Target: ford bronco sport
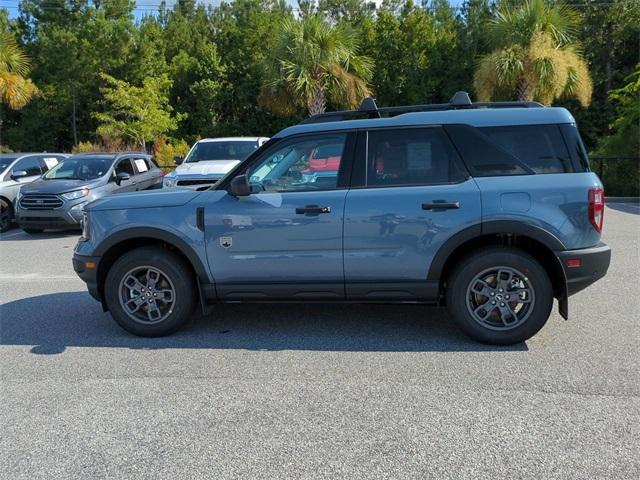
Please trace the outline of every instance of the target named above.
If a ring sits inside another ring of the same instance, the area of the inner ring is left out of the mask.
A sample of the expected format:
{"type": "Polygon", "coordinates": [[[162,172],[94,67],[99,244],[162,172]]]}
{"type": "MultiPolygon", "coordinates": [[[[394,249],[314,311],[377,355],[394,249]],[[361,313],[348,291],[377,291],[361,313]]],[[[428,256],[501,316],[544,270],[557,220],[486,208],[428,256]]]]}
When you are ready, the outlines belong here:
{"type": "Polygon", "coordinates": [[[173,333],[188,320],[197,304],[208,311],[215,302],[316,301],[379,302],[446,304],[454,321],[473,339],[494,344],[511,344],[529,339],[546,323],[556,297],[562,317],[568,317],[568,297],[605,275],[610,261],[610,248],[601,242],[605,198],[600,180],[591,170],[573,117],[563,108],[547,108],[532,102],[472,103],[466,93],[459,92],[446,104],[378,108],[372,98],[365,99],[358,110],[320,114],[278,133],[209,190],[127,194],[98,200],[85,207],[84,232],[75,249],[73,265],[91,293],[124,329],[137,335],[154,336],[173,333]],[[323,149],[331,161],[315,163],[313,153],[323,149]]]}

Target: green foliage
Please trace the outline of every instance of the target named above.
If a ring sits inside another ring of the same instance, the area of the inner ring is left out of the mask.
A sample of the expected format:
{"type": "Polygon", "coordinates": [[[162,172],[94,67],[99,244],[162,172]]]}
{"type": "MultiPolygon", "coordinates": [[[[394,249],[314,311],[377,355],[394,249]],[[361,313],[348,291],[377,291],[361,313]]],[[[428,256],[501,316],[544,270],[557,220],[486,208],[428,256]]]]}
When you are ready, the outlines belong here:
{"type": "Polygon", "coordinates": [[[171,115],[173,110],[168,101],[168,92],[171,87],[172,83],[166,75],[145,78],[141,87],[131,85],[124,81],[116,79],[107,74],[100,75],[108,85],[100,89],[104,97],[105,111],[93,113],[93,117],[99,122],[97,133],[107,142],[116,139],[131,142],[145,149],[147,142],[163,134],[176,130],[180,120],[184,118],[184,114],[171,115]]]}
{"type": "Polygon", "coordinates": [[[268,61],[266,67],[268,74],[263,86],[260,99],[262,104],[276,113],[285,115],[295,113],[295,106],[306,108],[310,115],[324,112],[328,101],[339,107],[356,107],[364,97],[371,93],[367,83],[372,74],[372,63],[370,58],[359,54],[359,39],[356,32],[345,24],[332,25],[320,14],[313,14],[298,20],[289,17],[283,20],[280,27],[281,33],[273,55],[268,61]]]}
{"type": "Polygon", "coordinates": [[[577,14],[560,2],[551,5],[542,0],[526,0],[523,4],[513,8],[506,4],[500,8],[496,16],[489,24],[489,30],[495,50],[481,59],[476,70],[474,78],[474,88],[480,100],[489,100],[504,95],[527,101],[535,100],[548,104],[555,100],[564,96],[577,98],[583,106],[588,106],[591,100],[593,87],[588,68],[575,41],[577,14]]]}
{"type": "MultiPolygon", "coordinates": [[[[141,148],[128,137],[103,138],[95,132],[102,123],[93,113],[105,113],[125,120],[104,97],[101,88],[116,88],[101,77],[100,72],[142,90],[146,79],[169,79],[163,110],[173,119],[170,141],[146,133],[145,143],[153,140],[165,164],[172,165],[174,153],[200,137],[235,135],[270,135],[306,116],[307,105],[294,105],[286,116],[277,116],[257,100],[264,84],[273,80],[274,63],[268,62],[282,46],[283,31],[279,27],[283,21],[323,15],[332,30],[348,31],[351,43],[358,46],[357,55],[372,60],[371,76],[365,78],[379,105],[398,105],[447,101],[456,90],[472,90],[475,70],[488,55],[504,52],[498,59],[505,82],[497,85],[497,69],[490,67],[486,76],[493,98],[514,99],[520,94],[569,107],[576,119],[588,149],[600,155],[621,156],[637,154],[634,110],[626,107],[635,97],[624,89],[638,77],[629,78],[640,57],[640,2],[636,0],[614,0],[603,2],[564,0],[565,7],[555,0],[465,0],[455,11],[447,0],[385,0],[381,3],[364,0],[300,0],[300,11],[294,13],[286,0],[232,0],[214,4],[185,0],[163,4],[155,15],[135,16],[133,0],[21,0],[19,18],[11,18],[0,6],[0,32],[10,32],[20,49],[32,60],[29,77],[41,92],[20,110],[0,108],[0,143],[13,150],[69,150],[83,141],[78,148],[101,149],[141,148]],[[571,84],[579,70],[587,67],[593,82],[593,96],[588,108],[567,94],[578,96],[586,103],[589,88],[571,84]],[[513,83],[520,63],[534,83],[513,83]]],[[[603,176],[608,190],[630,183],[626,162],[606,163],[603,176]]],[[[329,95],[326,99],[328,110],[354,104],[329,95]]],[[[290,54],[306,51],[301,47],[290,54]]]]}
{"type": "Polygon", "coordinates": [[[166,170],[175,168],[174,157],[178,156],[185,157],[191,147],[183,140],[168,142],[164,137],[160,137],[155,140],[153,150],[153,154],[157,164],[166,170]]]}
{"type": "Polygon", "coordinates": [[[0,102],[7,104],[9,108],[16,110],[23,108],[31,99],[39,93],[38,89],[28,77],[30,70],[30,60],[24,51],[18,44],[13,34],[6,29],[0,26],[0,102]]]}

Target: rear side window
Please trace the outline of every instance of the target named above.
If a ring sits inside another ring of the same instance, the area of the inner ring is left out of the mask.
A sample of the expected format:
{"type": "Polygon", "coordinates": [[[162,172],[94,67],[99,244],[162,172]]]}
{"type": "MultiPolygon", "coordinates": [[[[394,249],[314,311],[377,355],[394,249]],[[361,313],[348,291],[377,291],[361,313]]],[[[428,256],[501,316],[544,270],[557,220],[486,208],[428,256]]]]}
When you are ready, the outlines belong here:
{"type": "Polygon", "coordinates": [[[571,159],[558,125],[513,126],[476,128],[460,125],[453,125],[446,128],[474,176],[495,176],[537,174],[564,173],[573,171],[571,159]]]}
{"type": "Polygon", "coordinates": [[[421,128],[374,130],[368,132],[367,186],[423,185],[451,183],[464,180],[467,176],[460,164],[458,156],[443,130],[437,126],[429,128],[421,128]]]}

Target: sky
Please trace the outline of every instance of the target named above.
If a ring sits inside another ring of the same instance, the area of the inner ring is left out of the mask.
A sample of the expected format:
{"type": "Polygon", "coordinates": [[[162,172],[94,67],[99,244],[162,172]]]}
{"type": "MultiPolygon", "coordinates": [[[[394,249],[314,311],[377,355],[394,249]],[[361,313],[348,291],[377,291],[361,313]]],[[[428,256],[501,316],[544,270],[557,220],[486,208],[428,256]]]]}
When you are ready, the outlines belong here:
{"type": "MultiPolygon", "coordinates": [[[[135,15],[137,18],[149,13],[155,13],[162,0],[137,0],[136,5],[135,15]]],[[[5,8],[9,10],[9,17],[15,17],[19,14],[18,7],[20,0],[0,0],[0,9],[5,8]]],[[[200,3],[215,5],[219,4],[221,0],[200,0],[200,3]]],[[[464,0],[449,0],[450,4],[457,6],[461,5],[464,0]]],[[[298,2],[295,0],[287,0],[288,3],[295,6],[298,2]]],[[[167,3],[170,7],[174,2],[174,0],[167,0],[167,3]]],[[[374,0],[377,4],[382,3],[382,0],[374,0]]]]}

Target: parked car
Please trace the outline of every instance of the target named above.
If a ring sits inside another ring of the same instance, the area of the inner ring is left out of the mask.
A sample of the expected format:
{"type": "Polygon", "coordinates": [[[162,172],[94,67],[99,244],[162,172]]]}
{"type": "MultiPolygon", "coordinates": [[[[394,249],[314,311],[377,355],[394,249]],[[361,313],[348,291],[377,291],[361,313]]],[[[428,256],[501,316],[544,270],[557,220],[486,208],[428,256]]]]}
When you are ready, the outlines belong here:
{"type": "Polygon", "coordinates": [[[213,185],[229,171],[252,153],[269,139],[265,137],[231,137],[227,138],[211,138],[203,139],[195,143],[185,158],[179,157],[174,158],[177,168],[164,177],[164,188],[173,188],[178,187],[196,190],[206,190],[213,185]]]}
{"type": "Polygon", "coordinates": [[[17,204],[17,221],[21,228],[28,233],[38,233],[46,229],[79,229],[84,206],[97,199],[113,193],[121,193],[160,188],[162,184],[163,172],[154,162],[151,156],[143,153],[128,152],[126,153],[88,153],[71,156],[50,170],[40,178],[21,189],[17,204]]]}
{"type": "Polygon", "coordinates": [[[561,316],[568,318],[568,297],[604,276],[610,263],[610,248],[601,242],[604,208],[602,184],[590,166],[573,117],[566,109],[525,102],[472,103],[463,91],[446,104],[380,108],[368,97],[359,110],[318,115],[278,133],[207,192],[175,191],[154,195],[120,196],[98,200],[87,207],[84,232],[75,249],[73,265],[91,293],[124,329],[138,335],[154,336],[172,333],[187,321],[198,302],[204,308],[217,302],[328,301],[446,304],[454,320],[471,338],[493,344],[511,344],[529,339],[547,322],[556,296],[561,316]],[[313,152],[324,149],[340,159],[321,178],[307,175],[313,152]]]}
{"type": "Polygon", "coordinates": [[[59,153],[13,153],[9,154],[0,154],[0,233],[4,232],[11,228],[15,220],[15,201],[21,187],[37,179],[44,173],[69,155],[59,153]]]}

